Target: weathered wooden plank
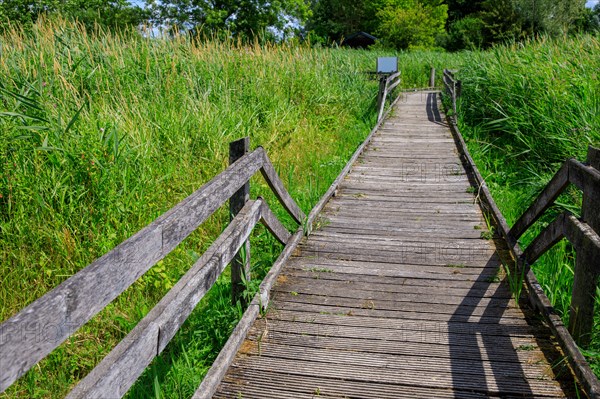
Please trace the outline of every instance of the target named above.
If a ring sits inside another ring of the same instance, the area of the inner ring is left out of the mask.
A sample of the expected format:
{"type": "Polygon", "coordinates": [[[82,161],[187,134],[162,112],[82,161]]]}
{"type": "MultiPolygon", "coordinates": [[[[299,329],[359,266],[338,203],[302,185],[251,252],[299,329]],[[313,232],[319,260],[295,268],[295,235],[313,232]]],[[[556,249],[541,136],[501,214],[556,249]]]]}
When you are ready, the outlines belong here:
{"type": "Polygon", "coordinates": [[[455,322],[451,319],[447,322],[441,322],[426,320],[420,320],[384,318],[343,314],[326,314],[320,313],[283,310],[279,310],[269,313],[269,320],[279,320],[288,322],[309,323],[323,325],[368,328],[372,328],[395,331],[398,335],[407,334],[418,334],[423,331],[448,335],[454,335],[501,336],[524,337],[528,338],[541,337],[550,338],[549,331],[542,325],[535,327],[525,324],[490,324],[466,323],[461,321],[455,322]]]}
{"type": "Polygon", "coordinates": [[[68,396],[68,398],[97,397],[108,397],[113,398],[122,397],[150,363],[166,346],[201,299],[212,286],[220,274],[247,240],[253,228],[260,219],[263,202],[259,201],[248,201],[221,235],[169,292],[103,360],[92,372],[82,380],[68,396]],[[140,341],[142,337],[154,337],[140,341]]]}
{"type": "MultiPolygon", "coordinates": [[[[600,212],[598,211],[600,208],[600,183],[598,180],[594,181],[594,179],[588,179],[588,183],[587,187],[584,187],[584,192],[582,208],[582,220],[588,224],[593,230],[600,234],[600,212]]],[[[587,159],[587,163],[590,167],[595,169],[597,172],[600,171],[600,148],[595,148],[589,145],[587,159]]]]}
{"type": "Polygon", "coordinates": [[[576,250],[576,261],[572,293],[572,298],[570,306],[569,329],[575,341],[582,347],[588,347],[591,342],[594,324],[596,297],[596,291],[600,281],[600,237],[591,227],[570,215],[565,215],[565,234],[576,250]]]}
{"type": "MultiPolygon", "coordinates": [[[[381,303],[397,304],[405,302],[409,302],[415,304],[440,304],[458,307],[476,307],[497,308],[501,309],[508,306],[516,306],[510,298],[499,296],[467,296],[463,297],[440,294],[403,293],[401,294],[392,292],[359,290],[352,290],[351,283],[344,287],[336,286],[330,282],[327,284],[315,284],[311,286],[296,284],[292,290],[287,287],[283,287],[277,286],[273,288],[274,292],[280,293],[284,296],[290,295],[294,297],[305,296],[324,296],[322,292],[328,292],[324,301],[331,299],[334,300],[338,298],[353,299],[358,304],[377,307],[381,303]]],[[[304,298],[296,298],[300,301],[304,298]]]]}
{"type": "Polygon", "coordinates": [[[261,208],[261,220],[265,226],[274,236],[281,243],[285,245],[292,236],[289,232],[277,218],[273,213],[267,204],[265,200],[259,197],[262,203],[261,208]]]}
{"type": "Polygon", "coordinates": [[[381,125],[383,120],[390,112],[401,97],[402,96],[398,96],[390,108],[378,122],[363,142],[355,151],[340,173],[325,193],[311,211],[306,222],[307,229],[306,234],[309,235],[312,230],[314,222],[321,211],[332,197],[335,196],[342,181],[348,174],[352,167],[369,143],[373,136],[377,131],[381,125]]]}
{"type": "Polygon", "coordinates": [[[486,281],[495,281],[499,279],[498,274],[499,269],[490,268],[483,271],[474,271],[470,268],[470,273],[465,273],[465,269],[442,267],[401,267],[397,268],[389,267],[383,267],[359,264],[358,266],[341,265],[321,265],[313,263],[302,264],[290,264],[286,271],[286,275],[308,277],[327,280],[332,279],[351,281],[355,279],[376,284],[399,284],[424,285],[433,287],[444,286],[460,286],[460,283],[473,285],[477,280],[486,281]]]}
{"type": "Polygon", "coordinates": [[[532,264],[542,255],[562,239],[565,235],[565,219],[566,215],[564,213],[559,216],[539,234],[523,253],[523,257],[528,264],[532,264]]]}
{"type": "MultiPolygon", "coordinates": [[[[320,336],[295,332],[288,332],[276,330],[264,332],[264,325],[253,327],[249,333],[248,339],[255,342],[280,344],[300,348],[312,348],[326,350],[337,350],[357,353],[390,355],[411,357],[416,356],[424,361],[431,361],[435,362],[439,359],[450,359],[485,362],[501,362],[507,364],[537,364],[545,365],[544,360],[549,353],[551,358],[559,357],[560,353],[554,345],[551,340],[543,339],[536,340],[534,345],[532,340],[520,341],[516,339],[515,343],[525,342],[535,346],[517,348],[513,356],[506,357],[506,348],[499,345],[491,345],[483,350],[474,345],[457,347],[455,351],[452,346],[426,342],[419,337],[413,341],[394,341],[371,339],[364,339],[356,337],[341,337],[320,335],[320,336]],[[540,354],[537,349],[545,351],[546,356],[540,354]]],[[[494,337],[488,337],[485,342],[494,342],[494,337]]]]}
{"type": "MultiPolygon", "coordinates": [[[[268,358],[274,358],[291,360],[312,361],[323,363],[341,364],[352,365],[358,368],[367,367],[387,367],[394,370],[401,370],[418,375],[421,371],[432,372],[437,372],[441,375],[446,374],[452,374],[461,378],[466,378],[466,374],[472,376],[473,370],[477,370],[487,379],[493,379],[500,369],[505,377],[522,379],[527,378],[542,380],[547,380],[554,377],[553,371],[546,366],[537,364],[523,365],[516,362],[502,362],[479,361],[472,359],[450,359],[441,357],[429,362],[424,362],[422,356],[403,356],[391,354],[372,353],[358,350],[353,352],[332,349],[325,351],[314,348],[303,348],[300,352],[297,346],[274,343],[265,340],[260,342],[260,350],[258,341],[246,342],[243,349],[243,354],[251,356],[264,356],[268,358]]],[[[537,347],[534,351],[543,356],[537,347]]]]}
{"type": "Polygon", "coordinates": [[[465,314],[443,313],[445,310],[441,308],[440,312],[424,312],[397,310],[375,309],[360,307],[342,306],[338,306],[297,302],[277,302],[276,307],[273,308],[273,312],[284,310],[303,312],[364,317],[376,317],[390,319],[404,320],[408,323],[413,322],[431,322],[446,323],[456,321],[481,325],[508,325],[513,326],[517,325],[524,326],[528,325],[526,318],[535,324],[535,318],[524,316],[524,312],[509,312],[501,315],[493,314],[465,314]]]}
{"type": "Polygon", "coordinates": [[[0,356],[3,370],[0,376],[0,392],[4,390],[36,363],[43,358],[127,288],[153,265],[164,257],[226,201],[262,166],[264,155],[262,149],[257,149],[232,165],[212,180],[146,227],[30,305],[0,325],[0,330],[4,339],[0,341],[0,356]],[[40,340],[41,334],[49,331],[52,336],[40,340]]]}
{"type": "Polygon", "coordinates": [[[446,387],[454,385],[454,389],[467,390],[484,393],[503,394],[509,393],[517,395],[524,392],[533,395],[564,397],[559,386],[550,383],[537,386],[533,385],[531,381],[506,378],[501,374],[497,374],[495,380],[487,381],[483,386],[481,380],[474,377],[462,379],[454,379],[450,376],[440,375],[434,372],[429,373],[424,371],[418,374],[381,367],[370,367],[356,368],[351,365],[339,364],[333,369],[330,364],[313,362],[299,361],[292,362],[275,358],[267,358],[260,356],[255,356],[251,364],[242,361],[233,363],[237,366],[262,371],[284,371],[289,374],[305,376],[315,376],[376,383],[409,385],[413,387],[437,388],[441,386],[446,387]]]}
{"type": "MultiPolygon", "coordinates": [[[[417,285],[405,280],[403,284],[387,284],[375,285],[371,282],[363,282],[362,280],[344,279],[338,280],[293,276],[286,273],[276,288],[281,291],[291,291],[309,293],[315,293],[322,289],[326,289],[328,294],[334,294],[336,290],[347,290],[360,291],[364,293],[374,292],[375,293],[379,292],[392,293],[398,295],[432,295],[432,285],[417,285]]],[[[476,285],[472,282],[461,287],[451,286],[446,284],[440,285],[436,285],[435,295],[454,296],[462,298],[468,297],[506,299],[512,298],[512,294],[507,287],[501,287],[498,283],[494,284],[482,282],[476,285]]]]}
{"type": "Polygon", "coordinates": [[[600,185],[600,172],[592,166],[585,165],[582,163],[574,159],[570,159],[566,162],[569,168],[569,181],[578,187],[581,191],[590,191],[590,194],[595,197],[599,195],[597,187],[600,185]]]}
{"type": "Polygon", "coordinates": [[[276,195],[283,206],[294,219],[297,223],[302,224],[306,216],[289,194],[279,176],[276,172],[271,162],[266,153],[263,150],[263,161],[261,169],[262,174],[271,189],[276,195]]]}
{"type": "Polygon", "coordinates": [[[234,368],[232,377],[227,378],[223,387],[214,398],[233,398],[237,397],[262,399],[267,398],[279,398],[282,390],[291,392],[291,398],[305,398],[314,399],[323,397],[369,399],[406,399],[423,398],[428,399],[432,398],[449,399],[480,399],[489,398],[489,396],[470,392],[455,392],[445,389],[430,389],[422,387],[415,389],[405,385],[376,384],[347,380],[324,378],[317,376],[297,376],[275,371],[256,371],[246,368],[234,368]]]}
{"type": "MultiPolygon", "coordinates": [[[[232,305],[234,305],[239,301],[243,301],[244,281],[250,281],[250,260],[251,254],[250,241],[247,239],[243,246],[243,252],[237,253],[231,262],[231,283],[232,305]]],[[[229,200],[229,204],[230,222],[239,213],[250,198],[250,181],[248,180],[239,190],[235,192],[229,200]]],[[[229,163],[232,164],[239,159],[246,155],[250,150],[250,146],[249,137],[245,137],[229,144],[229,163]]]]}
{"type": "Polygon", "coordinates": [[[194,395],[194,399],[209,398],[214,394],[247,334],[251,326],[259,315],[261,309],[265,309],[269,303],[269,294],[282,268],[298,245],[303,235],[303,231],[300,226],[295,234],[288,239],[286,246],[265,277],[259,287],[259,291],[256,295],[219,354],[213,365],[209,370],[194,395]]]}
{"type": "Polygon", "coordinates": [[[356,269],[356,273],[363,274],[369,274],[370,271],[376,274],[388,276],[402,276],[406,273],[412,273],[417,272],[434,274],[438,278],[445,278],[442,276],[458,276],[468,281],[470,279],[473,281],[479,278],[483,279],[489,276],[496,276],[500,268],[500,263],[485,265],[488,267],[479,269],[478,268],[460,267],[463,265],[456,265],[452,267],[447,265],[439,266],[411,264],[407,263],[398,264],[391,261],[384,262],[344,259],[338,259],[314,256],[310,257],[294,258],[290,260],[289,269],[311,270],[326,269],[340,272],[353,273],[356,269]]]}
{"type": "Polygon", "coordinates": [[[515,240],[519,239],[524,232],[550,207],[562,192],[569,185],[569,169],[568,164],[564,164],[545,187],[535,200],[517,221],[510,230],[509,233],[515,240]]]}

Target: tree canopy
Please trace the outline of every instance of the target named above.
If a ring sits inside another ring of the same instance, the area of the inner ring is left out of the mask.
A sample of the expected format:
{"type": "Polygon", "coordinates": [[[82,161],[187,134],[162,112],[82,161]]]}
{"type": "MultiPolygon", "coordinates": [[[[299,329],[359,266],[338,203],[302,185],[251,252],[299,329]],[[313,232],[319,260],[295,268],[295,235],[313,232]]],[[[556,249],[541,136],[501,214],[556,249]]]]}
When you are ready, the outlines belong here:
{"type": "Polygon", "coordinates": [[[226,31],[233,35],[248,37],[253,37],[263,32],[269,27],[281,31],[288,29],[294,29],[304,22],[310,11],[309,4],[304,0],[199,0],[148,0],[147,3],[152,12],[154,20],[159,23],[171,27],[176,27],[199,32],[212,33],[226,31]]]}
{"type": "Polygon", "coordinates": [[[237,37],[252,39],[258,36],[274,40],[283,40],[291,34],[323,44],[341,43],[344,38],[361,30],[379,38],[378,46],[399,49],[426,48],[444,48],[451,51],[484,48],[507,41],[521,40],[541,34],[556,36],[579,31],[600,31],[600,5],[593,10],[585,8],[586,0],[145,0],[145,7],[133,6],[130,0],[0,0],[0,30],[8,21],[25,26],[32,25],[41,14],[60,15],[68,19],[76,19],[91,29],[98,25],[118,29],[147,23],[164,28],[221,37],[237,37]]]}
{"type": "Polygon", "coordinates": [[[0,5],[0,27],[5,25],[9,22],[27,26],[35,22],[40,14],[57,14],[69,19],[75,19],[84,24],[89,30],[96,24],[113,28],[124,28],[138,25],[146,21],[149,15],[145,10],[138,6],[134,6],[126,0],[1,0],[0,5]]]}

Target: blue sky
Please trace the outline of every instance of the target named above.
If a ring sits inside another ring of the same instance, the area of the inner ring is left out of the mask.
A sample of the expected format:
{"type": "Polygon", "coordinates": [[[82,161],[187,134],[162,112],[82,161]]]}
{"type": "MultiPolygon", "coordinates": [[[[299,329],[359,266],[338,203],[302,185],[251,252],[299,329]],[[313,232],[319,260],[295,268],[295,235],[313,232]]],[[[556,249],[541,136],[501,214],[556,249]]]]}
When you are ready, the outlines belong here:
{"type": "Polygon", "coordinates": [[[592,8],[593,7],[600,1],[598,0],[588,0],[586,3],[586,7],[592,8]]]}

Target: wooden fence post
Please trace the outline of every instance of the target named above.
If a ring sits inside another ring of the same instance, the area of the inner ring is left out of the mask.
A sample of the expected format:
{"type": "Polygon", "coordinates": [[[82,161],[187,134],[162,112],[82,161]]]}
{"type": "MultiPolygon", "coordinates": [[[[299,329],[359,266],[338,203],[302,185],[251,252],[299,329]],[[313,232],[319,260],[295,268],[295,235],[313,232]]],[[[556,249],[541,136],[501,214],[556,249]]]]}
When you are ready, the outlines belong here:
{"type": "Polygon", "coordinates": [[[431,69],[430,76],[429,86],[430,88],[434,88],[435,86],[435,80],[436,72],[435,68],[432,67],[431,69]]]}
{"type": "Polygon", "coordinates": [[[379,111],[381,108],[381,104],[384,99],[384,94],[386,87],[387,77],[384,75],[380,75],[379,86],[379,88],[377,100],[377,110],[379,111]]]}
{"type": "MultiPolygon", "coordinates": [[[[577,252],[570,312],[569,327],[571,334],[579,346],[586,348],[591,342],[594,318],[594,310],[596,289],[600,279],[600,265],[597,256],[591,248],[583,248],[577,252]]],[[[600,233],[600,191],[600,187],[591,187],[589,181],[584,183],[582,210],[582,220],[590,226],[595,232],[600,233]]],[[[587,164],[600,171],[600,149],[589,146],[587,164]]]]}
{"type": "MultiPolygon", "coordinates": [[[[245,278],[247,282],[250,278],[250,243],[248,239],[240,251],[236,254],[231,263],[232,302],[235,305],[238,300],[242,300],[242,305],[245,306],[243,299],[243,293],[245,288],[243,282],[245,278]]],[[[229,208],[231,220],[237,215],[249,199],[250,193],[250,184],[248,180],[229,200],[229,208]]],[[[245,137],[236,141],[230,143],[229,148],[229,163],[232,164],[249,152],[249,137],[245,137]]]]}

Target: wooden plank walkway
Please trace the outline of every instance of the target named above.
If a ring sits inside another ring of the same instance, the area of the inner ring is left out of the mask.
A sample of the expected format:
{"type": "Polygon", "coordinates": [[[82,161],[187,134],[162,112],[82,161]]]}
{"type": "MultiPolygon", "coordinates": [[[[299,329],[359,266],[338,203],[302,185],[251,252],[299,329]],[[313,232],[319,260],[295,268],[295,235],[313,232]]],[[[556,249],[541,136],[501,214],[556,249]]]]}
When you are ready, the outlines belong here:
{"type": "Polygon", "coordinates": [[[215,398],[397,398],[573,397],[570,373],[557,380],[551,365],[560,362],[561,355],[547,328],[525,306],[517,307],[501,274],[497,243],[484,238],[487,228],[449,129],[439,111],[439,94],[434,92],[408,93],[377,133],[342,184],[338,193],[326,206],[315,230],[284,268],[272,293],[272,302],[266,315],[256,321],[216,393],[215,398]]]}

